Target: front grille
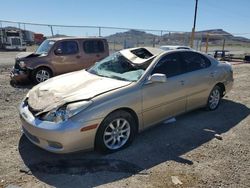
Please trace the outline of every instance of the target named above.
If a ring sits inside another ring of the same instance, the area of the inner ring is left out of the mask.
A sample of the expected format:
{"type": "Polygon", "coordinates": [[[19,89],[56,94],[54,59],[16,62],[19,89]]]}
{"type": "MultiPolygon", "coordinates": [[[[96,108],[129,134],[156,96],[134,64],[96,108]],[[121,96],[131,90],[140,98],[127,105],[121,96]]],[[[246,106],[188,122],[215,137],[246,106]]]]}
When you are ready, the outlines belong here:
{"type": "Polygon", "coordinates": [[[21,45],[21,40],[18,38],[12,38],[11,41],[12,41],[12,45],[21,45]]]}

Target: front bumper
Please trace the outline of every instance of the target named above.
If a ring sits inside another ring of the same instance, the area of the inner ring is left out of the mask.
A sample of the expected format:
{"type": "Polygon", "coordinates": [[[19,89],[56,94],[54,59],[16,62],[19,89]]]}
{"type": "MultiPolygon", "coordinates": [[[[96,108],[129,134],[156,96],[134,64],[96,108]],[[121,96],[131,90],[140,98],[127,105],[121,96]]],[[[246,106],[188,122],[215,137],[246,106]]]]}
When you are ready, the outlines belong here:
{"type": "Polygon", "coordinates": [[[34,117],[32,113],[29,111],[28,106],[21,105],[19,109],[21,122],[22,122],[22,128],[23,132],[28,139],[33,143],[38,146],[48,151],[55,153],[66,153],[73,152],[81,150],[88,150],[94,148],[94,144],[96,132],[97,128],[101,121],[100,119],[87,122],[83,122],[68,120],[63,122],[57,123],[39,120],[39,119],[34,117]],[[96,124],[96,127],[92,129],[87,129],[82,132],[83,128],[92,126],[96,124]]]}
{"type": "Polygon", "coordinates": [[[21,83],[26,82],[30,79],[29,78],[28,72],[26,72],[16,69],[15,70],[14,66],[10,73],[10,79],[16,83],[21,83]]]}

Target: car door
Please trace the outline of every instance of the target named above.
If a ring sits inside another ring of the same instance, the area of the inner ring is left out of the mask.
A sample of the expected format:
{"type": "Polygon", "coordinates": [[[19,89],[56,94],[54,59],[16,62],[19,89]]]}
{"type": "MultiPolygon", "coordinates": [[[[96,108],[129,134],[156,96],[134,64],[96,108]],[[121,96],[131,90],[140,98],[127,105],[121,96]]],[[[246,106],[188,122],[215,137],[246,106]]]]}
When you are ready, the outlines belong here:
{"type": "Polygon", "coordinates": [[[203,106],[207,103],[207,99],[214,82],[214,76],[215,72],[211,69],[211,63],[209,59],[203,55],[199,53],[195,52],[180,52],[180,54],[182,58],[182,63],[185,64],[186,68],[186,72],[184,75],[185,85],[187,88],[187,104],[186,109],[187,111],[203,106]]]}
{"type": "Polygon", "coordinates": [[[52,62],[57,74],[61,74],[63,73],[75,71],[80,69],[79,68],[78,64],[81,63],[81,55],[82,55],[79,49],[79,45],[77,40],[66,40],[62,41],[59,41],[55,46],[55,48],[53,52],[52,62]]]}
{"type": "Polygon", "coordinates": [[[185,111],[186,99],[186,91],[185,86],[183,80],[183,75],[184,69],[178,52],[174,53],[168,54],[161,58],[153,70],[151,74],[152,75],[156,73],[165,74],[167,78],[167,82],[161,83],[156,82],[154,83],[147,83],[147,82],[143,85],[142,92],[142,106],[144,125],[144,129],[169,117],[174,116],[185,111]]]}
{"type": "Polygon", "coordinates": [[[83,54],[81,58],[81,64],[78,65],[82,68],[88,68],[94,64],[96,62],[102,59],[108,55],[107,47],[105,45],[103,40],[97,39],[85,39],[87,40],[83,40],[82,43],[83,54]]]}

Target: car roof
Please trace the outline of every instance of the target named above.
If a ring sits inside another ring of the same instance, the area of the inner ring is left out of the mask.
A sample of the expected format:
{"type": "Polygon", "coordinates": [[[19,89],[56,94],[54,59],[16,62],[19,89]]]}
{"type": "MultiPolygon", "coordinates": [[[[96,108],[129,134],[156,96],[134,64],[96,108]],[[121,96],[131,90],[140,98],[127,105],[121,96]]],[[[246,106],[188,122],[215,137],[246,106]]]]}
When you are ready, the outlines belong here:
{"type": "Polygon", "coordinates": [[[163,45],[165,46],[160,46],[160,48],[164,49],[165,48],[169,48],[170,50],[182,48],[188,49],[192,49],[188,46],[184,46],[176,45],[163,45]]]}
{"type": "Polygon", "coordinates": [[[67,37],[55,37],[49,38],[47,39],[56,41],[63,40],[75,40],[90,39],[102,39],[103,41],[103,39],[107,40],[103,37],[76,37],[78,36],[74,37],[69,37],[71,36],[67,37]]]}
{"type": "Polygon", "coordinates": [[[204,54],[195,50],[183,49],[177,49],[169,50],[167,51],[159,48],[147,47],[139,47],[135,48],[130,48],[119,51],[122,55],[128,59],[133,64],[138,65],[142,65],[153,59],[158,56],[172,53],[177,52],[195,52],[204,55],[206,54],[204,54]],[[146,54],[144,57],[141,56],[143,53],[146,54]]]}
{"type": "Polygon", "coordinates": [[[166,51],[159,48],[145,47],[138,47],[136,48],[131,48],[125,49],[120,51],[120,53],[134,64],[138,64],[137,65],[146,63],[147,62],[152,59],[166,51]]]}

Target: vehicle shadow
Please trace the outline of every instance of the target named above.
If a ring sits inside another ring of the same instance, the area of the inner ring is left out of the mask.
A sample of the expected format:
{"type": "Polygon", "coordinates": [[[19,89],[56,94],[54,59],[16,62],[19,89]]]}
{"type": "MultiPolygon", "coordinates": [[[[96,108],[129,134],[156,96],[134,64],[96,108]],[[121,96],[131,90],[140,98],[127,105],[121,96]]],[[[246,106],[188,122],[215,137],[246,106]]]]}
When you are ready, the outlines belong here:
{"type": "Polygon", "coordinates": [[[92,187],[116,181],[133,175],[139,173],[144,173],[146,170],[159,164],[171,160],[181,163],[192,165],[193,161],[180,157],[184,154],[215,138],[215,134],[221,134],[226,132],[235,126],[250,114],[250,109],[246,106],[242,104],[228,100],[223,100],[220,108],[215,111],[207,112],[201,109],[193,111],[184,115],[178,117],[176,122],[169,124],[160,124],[138,135],[136,139],[130,147],[115,153],[106,155],[100,154],[96,152],[83,152],[59,155],[47,152],[33,145],[22,135],[19,144],[19,151],[24,163],[32,174],[41,181],[56,187],[92,187]]]}
{"type": "Polygon", "coordinates": [[[27,81],[29,80],[22,82],[24,83],[16,83],[15,81],[11,80],[10,79],[10,84],[13,88],[24,89],[30,89],[36,85],[30,81],[27,81]]]}

